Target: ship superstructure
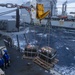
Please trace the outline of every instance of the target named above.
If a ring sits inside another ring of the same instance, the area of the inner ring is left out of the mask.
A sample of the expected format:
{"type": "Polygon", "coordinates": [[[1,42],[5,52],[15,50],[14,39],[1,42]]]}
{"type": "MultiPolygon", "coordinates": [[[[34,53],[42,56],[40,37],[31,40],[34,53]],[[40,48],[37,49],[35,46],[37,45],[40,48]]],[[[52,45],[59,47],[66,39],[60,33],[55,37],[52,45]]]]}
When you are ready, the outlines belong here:
{"type": "MultiPolygon", "coordinates": [[[[49,1],[43,0],[35,0],[31,2],[29,2],[25,3],[27,4],[23,3],[23,6],[31,6],[31,3],[34,3],[32,5],[35,7],[34,13],[36,17],[36,14],[35,12],[36,12],[36,4],[43,4],[45,13],[47,10],[50,10],[51,15],[54,16],[52,15],[57,15],[57,10],[56,6],[57,0],[47,0],[49,1]],[[34,5],[35,5],[35,6],[34,6],[34,5]]],[[[23,9],[21,10],[21,14],[23,22],[30,22],[30,17],[28,12],[27,14],[27,11],[23,9]],[[26,18],[27,17],[29,18],[26,18]]],[[[34,23],[38,23],[38,19],[35,17],[36,18],[32,19],[34,20],[34,23]]],[[[44,20],[42,22],[46,23],[44,21],[44,20]]],[[[33,10],[31,13],[32,15],[33,10]]],[[[31,10],[32,10],[32,9],[31,8],[31,10]]],[[[32,16],[33,17],[34,15],[33,16],[32,16]]]]}
{"type": "MultiPolygon", "coordinates": [[[[56,3],[57,5],[57,0],[47,0],[49,1],[44,0],[38,1],[40,0],[36,0],[37,2],[35,3],[39,3],[44,5],[45,11],[50,10],[51,18],[51,23],[52,27],[58,27],[63,28],[61,27],[68,28],[75,28],[75,18],[74,17],[67,14],[67,3],[69,2],[65,1],[62,5],[62,10],[61,8],[62,12],[61,15],[57,15],[57,7],[56,3]]],[[[25,15],[25,10],[24,9],[20,11],[23,13],[21,13],[22,17],[22,21],[25,22],[30,22],[30,17],[27,12],[25,15]],[[27,19],[27,17],[28,17],[28,18],[27,19]]],[[[48,20],[44,19],[41,21],[42,22],[40,23],[45,25],[47,22],[47,21],[48,20]]],[[[37,20],[36,18],[32,20],[35,22],[33,23],[37,24],[38,23],[39,24],[38,18],[37,20]]],[[[23,4],[24,6],[30,4],[30,2],[26,3],[28,4],[23,4]]],[[[49,17],[48,19],[50,19],[49,17]]]]}

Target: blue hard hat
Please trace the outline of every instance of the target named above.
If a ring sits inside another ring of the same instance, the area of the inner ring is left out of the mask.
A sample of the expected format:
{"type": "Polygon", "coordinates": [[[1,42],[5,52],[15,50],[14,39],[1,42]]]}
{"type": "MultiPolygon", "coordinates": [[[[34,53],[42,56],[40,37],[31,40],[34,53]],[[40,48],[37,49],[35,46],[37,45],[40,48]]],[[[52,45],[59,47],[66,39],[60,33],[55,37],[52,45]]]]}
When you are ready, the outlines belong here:
{"type": "Polygon", "coordinates": [[[7,50],[4,50],[5,53],[7,53],[7,50]]]}

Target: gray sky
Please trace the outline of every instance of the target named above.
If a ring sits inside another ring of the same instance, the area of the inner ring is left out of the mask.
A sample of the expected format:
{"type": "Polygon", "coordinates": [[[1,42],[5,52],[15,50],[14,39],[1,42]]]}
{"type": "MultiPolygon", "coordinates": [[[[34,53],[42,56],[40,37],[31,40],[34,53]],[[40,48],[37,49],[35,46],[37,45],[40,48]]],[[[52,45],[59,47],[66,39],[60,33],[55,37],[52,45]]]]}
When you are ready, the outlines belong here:
{"type": "MultiPolygon", "coordinates": [[[[68,13],[72,11],[74,11],[75,13],[75,7],[74,9],[75,5],[75,0],[67,0],[67,2],[68,1],[67,7],[68,5],[68,10],[67,8],[68,13]],[[71,9],[71,7],[72,7],[72,8],[71,9]]],[[[22,4],[24,2],[30,1],[28,0],[0,0],[0,3],[13,3],[22,4]]],[[[57,0],[58,2],[57,1],[58,12],[61,13],[61,7],[62,3],[66,1],[66,0],[61,0],[57,0]]],[[[0,6],[0,11],[8,10],[10,9],[2,8],[0,6]]]]}
{"type": "MultiPolygon", "coordinates": [[[[68,4],[67,2],[67,13],[69,14],[71,12],[75,12],[75,0],[67,0],[68,4]]],[[[61,13],[61,9],[63,2],[67,1],[65,0],[58,0],[57,6],[58,8],[58,13],[60,14],[61,13]]]]}
{"type": "Polygon", "coordinates": [[[66,1],[68,1],[68,3],[75,3],[75,0],[57,0],[59,5],[66,1]]]}

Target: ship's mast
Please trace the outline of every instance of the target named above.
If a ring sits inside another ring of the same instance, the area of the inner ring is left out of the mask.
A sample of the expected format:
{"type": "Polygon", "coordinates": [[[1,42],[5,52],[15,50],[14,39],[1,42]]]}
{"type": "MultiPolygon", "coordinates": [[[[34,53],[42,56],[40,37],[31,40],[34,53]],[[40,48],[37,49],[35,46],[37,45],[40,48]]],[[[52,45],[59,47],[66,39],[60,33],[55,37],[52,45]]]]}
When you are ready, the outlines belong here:
{"type": "Polygon", "coordinates": [[[57,14],[56,5],[57,4],[57,0],[51,0],[51,4],[50,2],[51,6],[52,16],[58,15],[57,14]]]}
{"type": "Polygon", "coordinates": [[[62,5],[62,15],[65,16],[67,15],[67,1],[65,1],[62,5]]]}

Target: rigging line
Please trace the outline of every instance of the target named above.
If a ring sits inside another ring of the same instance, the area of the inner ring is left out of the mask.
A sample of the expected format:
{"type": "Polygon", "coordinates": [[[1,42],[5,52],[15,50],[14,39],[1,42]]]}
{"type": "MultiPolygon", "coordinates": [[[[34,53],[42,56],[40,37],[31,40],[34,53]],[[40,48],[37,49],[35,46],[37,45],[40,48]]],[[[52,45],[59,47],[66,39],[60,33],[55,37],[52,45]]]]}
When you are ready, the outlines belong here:
{"type": "MultiPolygon", "coordinates": [[[[48,20],[48,24],[47,24],[49,29],[47,35],[47,40],[48,38],[47,42],[47,46],[50,47],[50,32],[51,20],[51,16],[50,12],[48,16],[50,19],[48,20]]],[[[49,56],[49,51],[48,49],[47,56],[49,56]]],[[[47,59],[47,61],[48,63],[49,59],[47,59]]]]}
{"type": "MultiPolygon", "coordinates": [[[[47,28],[47,25],[45,25],[45,30],[44,28],[43,34],[44,34],[47,28]]],[[[40,44],[42,40],[42,36],[39,43],[40,44]]]]}
{"type": "MultiPolygon", "coordinates": [[[[34,33],[34,38],[36,41],[36,31],[34,33]]],[[[36,30],[35,28],[35,24],[33,27],[34,30],[36,30]]]]}
{"type": "Polygon", "coordinates": [[[48,47],[50,43],[50,31],[51,27],[50,29],[51,25],[51,16],[50,13],[48,17],[50,18],[49,21],[50,24],[48,25],[49,29],[48,36],[48,47]]]}
{"type": "Polygon", "coordinates": [[[29,39],[30,39],[30,27],[31,29],[30,24],[28,28],[29,28],[29,34],[28,32],[29,36],[28,34],[29,38],[27,38],[26,36],[26,41],[28,46],[30,41],[29,39]]]}
{"type": "Polygon", "coordinates": [[[1,14],[6,13],[11,11],[12,12],[17,10],[15,9],[16,10],[11,10],[3,12],[0,13],[1,14]]]}
{"type": "Polygon", "coordinates": [[[12,10],[0,13],[0,16],[11,13],[17,10],[15,9],[13,10],[12,10]]]}
{"type": "MultiPolygon", "coordinates": [[[[29,33],[31,29],[32,30],[33,29],[34,30],[33,35],[33,36],[36,41],[36,33],[35,29],[36,31],[35,25],[32,27],[29,26],[29,33]]],[[[36,45],[36,44],[37,43],[33,44],[36,45]]]]}
{"type": "Polygon", "coordinates": [[[24,34],[24,38],[26,39],[27,46],[28,44],[28,38],[27,40],[26,34],[24,34]]]}

